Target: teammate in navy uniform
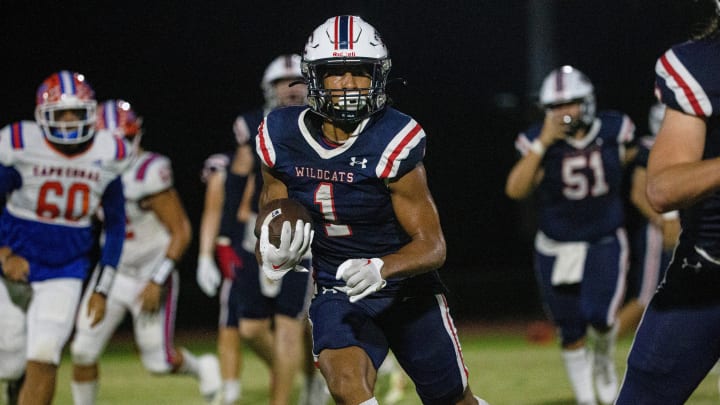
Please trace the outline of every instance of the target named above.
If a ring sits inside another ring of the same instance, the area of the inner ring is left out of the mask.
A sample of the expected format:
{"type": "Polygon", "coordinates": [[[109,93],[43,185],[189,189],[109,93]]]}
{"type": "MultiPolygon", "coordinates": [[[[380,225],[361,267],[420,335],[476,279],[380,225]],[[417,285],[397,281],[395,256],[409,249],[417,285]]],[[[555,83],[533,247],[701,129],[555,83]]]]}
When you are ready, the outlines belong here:
{"type": "Polygon", "coordinates": [[[655,291],[670,261],[680,230],[678,211],[672,211],[662,214],[655,212],[647,201],[646,192],[647,160],[665,111],[665,105],[658,102],[651,106],[648,117],[649,134],[640,138],[637,143],[637,154],[628,168],[630,179],[629,205],[626,214],[626,226],[630,242],[630,262],[626,302],[618,313],[618,337],[634,332],[646,307],[655,291]]]}
{"type": "Polygon", "coordinates": [[[293,107],[272,111],[261,125],[256,143],[263,165],[264,184],[261,204],[285,196],[301,202],[312,214],[314,229],[300,221],[295,224],[285,223],[279,248],[268,243],[268,225],[262,226],[258,248],[263,270],[270,278],[279,278],[292,270],[303,270],[297,265],[312,239],[313,269],[317,289],[309,310],[313,329],[313,351],[335,401],[341,404],[377,404],[374,394],[377,370],[391,348],[425,404],[475,404],[479,402],[472,394],[457,335],[437,272],[445,260],[446,248],[436,207],[427,186],[423,160],[426,133],[414,119],[388,106],[385,86],[391,65],[385,45],[374,28],[357,16],[331,17],[310,35],[303,58],[303,74],[308,87],[309,107],[293,107]]]}
{"type": "Polygon", "coordinates": [[[214,295],[220,276],[213,263],[211,254],[214,244],[216,260],[224,275],[221,296],[220,331],[218,343],[225,380],[223,401],[228,404],[235,403],[240,394],[239,369],[239,347],[241,336],[268,365],[272,370],[271,402],[276,404],[287,403],[290,399],[294,378],[302,365],[305,377],[300,404],[325,404],[329,395],[321,375],[315,368],[310,355],[310,342],[307,309],[311,295],[311,282],[307,273],[296,273],[280,282],[269,281],[260,271],[254,253],[256,239],[253,233],[262,182],[259,157],[254,153],[254,136],[265,115],[274,109],[294,105],[304,105],[308,91],[304,84],[289,86],[302,78],[299,54],[287,54],[276,57],[266,69],[260,84],[266,100],[264,106],[239,115],[233,125],[237,146],[235,153],[214,155],[206,162],[205,169],[207,185],[206,203],[201,226],[201,253],[198,264],[198,283],[208,295],[214,295]]]}
{"type": "MultiPolygon", "coordinates": [[[[720,32],[718,28],[718,14],[714,14],[711,23],[705,31],[692,40],[673,46],[660,57],[656,65],[656,85],[660,93],[660,99],[667,107],[664,119],[649,158],[647,172],[647,196],[653,208],[659,212],[679,209],[682,228],[678,245],[665,277],[645,312],[629,354],[627,370],[617,404],[683,404],[720,357],[720,158],[720,32]]],[[[712,1],[716,13],[720,13],[720,2],[712,1]]]]}
{"type": "Polygon", "coordinates": [[[539,228],[535,240],[535,268],[542,295],[550,316],[561,332],[562,355],[578,404],[594,404],[597,398],[603,403],[612,403],[617,392],[617,377],[613,361],[615,314],[623,300],[628,256],[628,241],[623,227],[624,213],[621,186],[626,155],[626,145],[633,140],[635,126],[626,115],[612,111],[596,113],[594,87],[585,75],[571,66],[563,66],[548,74],[540,90],[540,103],[546,110],[544,122],[517,136],[516,147],[522,156],[512,169],[507,179],[506,194],[513,199],[523,199],[535,193],[539,228]],[[594,344],[592,352],[587,349],[586,338],[588,327],[594,344]]]}

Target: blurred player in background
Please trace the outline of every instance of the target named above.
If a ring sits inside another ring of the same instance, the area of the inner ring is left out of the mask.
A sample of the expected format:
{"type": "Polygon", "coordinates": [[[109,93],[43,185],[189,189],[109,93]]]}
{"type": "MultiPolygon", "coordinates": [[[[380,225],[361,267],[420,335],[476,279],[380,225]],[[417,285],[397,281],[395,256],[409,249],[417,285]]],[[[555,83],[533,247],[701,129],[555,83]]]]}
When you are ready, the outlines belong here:
{"type": "MultiPolygon", "coordinates": [[[[135,338],[144,368],[155,374],[188,374],[198,379],[201,394],[209,402],[220,395],[221,381],[217,357],[209,354],[198,357],[183,348],[177,350],[173,341],[179,282],[179,276],[175,267],[191,241],[191,226],[180,199],[173,185],[173,174],[170,160],[162,155],[142,150],[139,146],[142,133],[142,120],[125,100],[108,100],[99,105],[98,111],[97,128],[111,130],[120,139],[125,138],[137,146],[137,154],[130,167],[122,176],[125,198],[126,225],[125,240],[115,280],[107,295],[106,316],[100,323],[94,324],[86,312],[80,312],[77,319],[76,332],[71,347],[73,366],[72,392],[75,405],[95,405],[99,384],[99,358],[128,311],[132,315],[135,338]]],[[[88,290],[83,299],[88,301],[92,291],[88,290]]]]}
{"type": "Polygon", "coordinates": [[[647,169],[647,197],[653,209],[660,213],[679,209],[682,231],[671,262],[660,286],[647,307],[637,331],[627,362],[627,369],[617,404],[684,404],[720,357],[720,158],[720,28],[720,0],[705,0],[697,4],[713,11],[703,14],[712,17],[701,33],[692,40],[675,45],[665,52],[656,62],[656,87],[659,91],[660,99],[667,107],[664,118],[649,157],[647,169]]]}
{"type": "Polygon", "coordinates": [[[505,191],[511,199],[523,199],[535,193],[539,228],[535,240],[535,271],[549,315],[561,333],[562,357],[578,404],[595,404],[597,397],[603,404],[612,403],[617,392],[618,384],[613,358],[616,335],[615,315],[624,297],[628,255],[628,243],[624,223],[623,201],[621,185],[624,167],[631,154],[626,153],[626,147],[634,138],[634,125],[626,115],[611,111],[596,113],[594,86],[584,74],[571,66],[563,66],[552,71],[544,80],[540,90],[540,102],[545,111],[545,120],[517,136],[515,145],[522,156],[509,173],[505,191]],[[588,331],[593,340],[592,351],[587,349],[586,338],[588,331]]]}
{"type": "Polygon", "coordinates": [[[442,404],[478,404],[468,385],[467,372],[437,270],[445,260],[446,247],[435,205],[427,186],[422,160],[425,150],[425,132],[412,118],[386,106],[385,86],[391,65],[385,46],[375,28],[356,16],[336,16],[322,23],[309,38],[303,58],[303,75],[309,91],[309,105],[274,110],[262,122],[256,142],[263,165],[263,204],[275,199],[289,197],[302,203],[314,217],[314,241],[309,224],[286,222],[279,247],[270,245],[267,225],[262,226],[258,248],[263,271],[269,278],[286,280],[304,273],[296,271],[311,240],[316,293],[310,308],[313,337],[313,351],[336,404],[377,404],[374,394],[377,370],[391,348],[414,383],[422,402],[442,404]]]}
{"type": "MultiPolygon", "coordinates": [[[[237,304],[237,290],[232,287],[236,272],[242,270],[242,264],[234,248],[230,245],[233,240],[242,240],[243,228],[239,223],[235,226],[226,227],[226,222],[234,222],[248,176],[229,175],[239,177],[234,180],[235,186],[225,189],[226,183],[231,181],[228,177],[228,168],[233,162],[233,153],[211,155],[205,162],[202,173],[202,179],[206,186],[204,206],[201,219],[197,279],[199,285],[205,294],[211,297],[215,296],[222,276],[222,285],[220,291],[220,307],[218,337],[218,352],[223,383],[223,404],[235,404],[241,397],[242,390],[239,378],[242,365],[242,353],[238,327],[237,304]],[[245,180],[238,184],[238,180],[245,180]]],[[[269,341],[260,338],[257,342],[249,342],[260,358],[270,367],[272,359],[269,341]]]]}
{"type": "Polygon", "coordinates": [[[76,313],[86,315],[90,324],[97,325],[105,315],[106,298],[111,286],[123,244],[125,229],[124,198],[120,175],[130,162],[131,146],[107,131],[95,131],[97,105],[93,90],[81,73],[60,70],[46,78],[38,88],[36,99],[35,122],[25,121],[13,123],[0,131],[0,194],[8,195],[6,207],[0,219],[0,263],[4,280],[29,284],[33,292],[26,311],[18,311],[7,295],[0,293],[0,344],[8,347],[0,347],[0,377],[17,372],[17,355],[25,359],[26,377],[19,396],[19,404],[51,404],[54,395],[57,371],[63,347],[72,332],[76,313]],[[91,219],[101,204],[105,213],[104,230],[107,238],[92,283],[88,287],[88,301],[78,309],[83,282],[91,265],[89,255],[94,242],[91,219]]]}
{"type": "Polygon", "coordinates": [[[680,230],[680,225],[677,211],[672,211],[662,214],[655,212],[647,201],[646,192],[647,159],[651,148],[665,112],[665,105],[656,102],[650,109],[648,116],[649,135],[640,138],[637,147],[637,154],[629,168],[632,176],[630,180],[631,185],[630,198],[632,205],[627,213],[626,222],[630,243],[630,264],[626,302],[618,314],[618,336],[623,336],[628,333],[634,333],[644,310],[655,291],[671,258],[680,230]]]}
{"type": "Polygon", "coordinates": [[[205,207],[201,224],[201,238],[197,272],[199,286],[210,296],[214,296],[222,273],[220,328],[218,343],[226,389],[224,399],[226,403],[234,403],[240,394],[239,371],[240,356],[238,332],[272,369],[271,403],[280,404],[288,403],[298,369],[303,365],[306,378],[301,401],[310,404],[321,404],[327,401],[328,394],[322,377],[314,368],[304,336],[307,326],[306,314],[310,291],[309,274],[299,274],[280,283],[267,280],[259,271],[254,254],[255,238],[253,233],[262,178],[259,171],[260,164],[254,152],[254,136],[264,116],[276,108],[304,104],[307,90],[303,83],[290,85],[302,78],[299,55],[281,55],[272,61],[265,70],[261,84],[265,99],[264,107],[243,114],[236,119],[233,128],[238,146],[233,156],[226,154],[214,155],[206,161],[204,172],[207,185],[205,207]],[[213,249],[221,272],[212,260],[213,249]]]}

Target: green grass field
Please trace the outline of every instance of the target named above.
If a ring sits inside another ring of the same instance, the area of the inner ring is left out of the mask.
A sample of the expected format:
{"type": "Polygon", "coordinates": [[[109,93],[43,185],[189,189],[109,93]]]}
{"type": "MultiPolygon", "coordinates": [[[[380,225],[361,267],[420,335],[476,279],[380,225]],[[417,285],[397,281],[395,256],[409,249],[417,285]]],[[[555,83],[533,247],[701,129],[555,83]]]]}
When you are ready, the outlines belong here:
{"type": "MultiPolygon", "coordinates": [[[[522,327],[498,328],[491,325],[469,328],[459,325],[459,330],[463,347],[464,358],[470,371],[471,385],[473,391],[494,405],[530,404],[535,405],[574,405],[571,389],[567,381],[558,348],[553,344],[544,345],[532,344],[525,339],[522,327]]],[[[114,340],[101,362],[101,386],[98,405],[149,404],[169,405],[202,404],[195,381],[191,377],[181,376],[157,377],[151,375],[143,369],[131,343],[127,338],[114,340]]],[[[243,390],[242,404],[267,404],[268,371],[252,352],[245,350],[245,365],[242,378],[243,390]]],[[[176,338],[177,343],[197,353],[214,350],[214,332],[201,333],[180,333],[176,338]]],[[[705,379],[687,404],[719,404],[720,398],[717,388],[718,375],[712,374],[705,379]]],[[[55,404],[72,404],[69,384],[71,367],[66,354],[61,365],[55,404]]],[[[631,341],[628,337],[619,342],[616,359],[620,374],[624,371],[625,360],[631,341]]],[[[401,405],[420,404],[411,385],[401,405]]],[[[377,397],[381,399],[389,379],[384,375],[378,382],[377,397]]]]}

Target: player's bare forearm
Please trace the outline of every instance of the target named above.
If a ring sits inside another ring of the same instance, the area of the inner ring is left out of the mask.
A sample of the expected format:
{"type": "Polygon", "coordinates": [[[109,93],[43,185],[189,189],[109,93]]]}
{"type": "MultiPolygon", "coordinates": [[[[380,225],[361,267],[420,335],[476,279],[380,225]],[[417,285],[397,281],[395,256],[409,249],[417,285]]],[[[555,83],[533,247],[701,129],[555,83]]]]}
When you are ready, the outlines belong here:
{"type": "Polygon", "coordinates": [[[647,172],[647,186],[646,191],[649,202],[656,211],[661,212],[687,207],[694,204],[720,189],[720,158],[703,160],[706,134],[706,122],[701,118],[689,115],[668,107],[661,127],[649,156],[647,172]]]}
{"type": "Polygon", "coordinates": [[[419,166],[391,185],[393,208],[400,224],[412,240],[395,253],[382,257],[384,264],[381,274],[384,278],[415,275],[437,269],[444,264],[446,257],[446,245],[439,218],[438,212],[427,185],[425,171],[423,166],[419,166]]]}
{"type": "Polygon", "coordinates": [[[542,178],[543,171],[540,165],[542,157],[534,153],[529,152],[518,161],[512,169],[507,179],[505,191],[507,196],[516,200],[520,200],[529,196],[542,178]]]}
{"type": "Polygon", "coordinates": [[[219,233],[222,212],[222,208],[224,201],[224,182],[225,176],[218,173],[215,173],[208,178],[204,206],[201,218],[199,246],[199,254],[213,255],[216,239],[219,233]]]}
{"type": "Polygon", "coordinates": [[[270,201],[281,198],[288,198],[287,186],[281,181],[275,177],[267,166],[263,165],[262,169],[263,181],[263,188],[261,193],[259,205],[262,207],[270,201]]]}
{"type": "Polygon", "coordinates": [[[172,260],[177,261],[181,258],[189,246],[192,236],[191,225],[178,194],[174,188],[162,192],[152,197],[151,206],[153,210],[170,234],[170,242],[166,251],[166,257],[172,260]]]}

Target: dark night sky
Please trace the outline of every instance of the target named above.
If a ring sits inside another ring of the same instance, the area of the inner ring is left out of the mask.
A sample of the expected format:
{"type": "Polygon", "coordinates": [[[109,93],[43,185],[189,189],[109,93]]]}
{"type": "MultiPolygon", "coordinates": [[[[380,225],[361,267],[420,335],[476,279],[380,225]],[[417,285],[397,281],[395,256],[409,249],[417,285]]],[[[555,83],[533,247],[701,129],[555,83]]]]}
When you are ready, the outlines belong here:
{"type": "MultiPolygon", "coordinates": [[[[125,98],[145,117],[145,148],[166,154],[173,159],[177,186],[196,230],[205,190],[199,180],[199,171],[206,156],[233,146],[231,123],[237,114],[262,104],[259,80],[266,65],[279,53],[301,52],[308,34],[328,17],[338,14],[360,14],[383,34],[393,60],[392,77],[405,77],[409,86],[390,88],[397,108],[413,116],[424,126],[429,139],[426,163],[431,188],[439,208],[449,248],[447,270],[442,274],[459,304],[456,313],[491,319],[502,313],[526,315],[537,311],[534,280],[530,266],[530,239],[522,225],[527,207],[510,201],[503,196],[504,180],[515,159],[513,139],[536,115],[533,96],[537,86],[530,77],[526,9],[530,1],[556,5],[553,27],[540,27],[554,48],[554,65],[574,64],[594,81],[600,108],[612,108],[627,112],[644,132],[647,108],[652,100],[653,63],[668,46],[687,38],[690,28],[689,0],[554,0],[360,1],[200,1],[48,2],[43,8],[36,2],[0,0],[0,47],[3,57],[3,98],[0,125],[33,117],[35,87],[48,75],[62,68],[84,72],[99,98],[125,98]],[[516,100],[505,106],[498,100],[516,100]]],[[[194,284],[195,243],[181,264],[184,273],[185,307],[205,300],[194,284]]]]}

